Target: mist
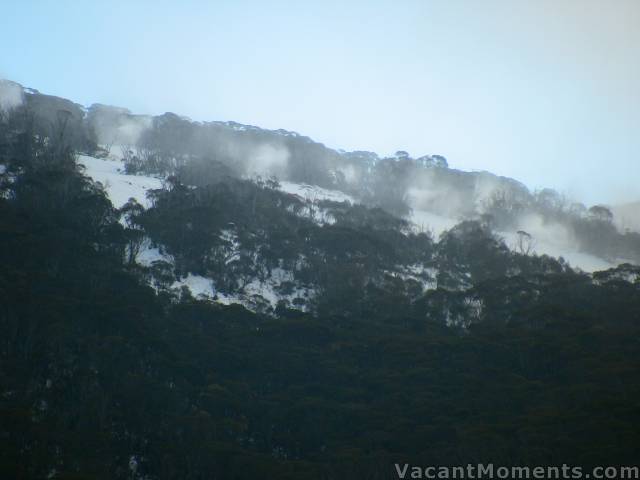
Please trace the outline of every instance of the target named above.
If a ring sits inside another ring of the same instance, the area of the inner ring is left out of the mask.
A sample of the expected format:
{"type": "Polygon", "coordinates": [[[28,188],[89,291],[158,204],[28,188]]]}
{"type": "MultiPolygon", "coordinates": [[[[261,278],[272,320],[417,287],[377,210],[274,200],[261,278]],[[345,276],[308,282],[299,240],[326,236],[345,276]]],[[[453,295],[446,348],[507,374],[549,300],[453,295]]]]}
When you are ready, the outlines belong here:
{"type": "Polygon", "coordinates": [[[290,153],[286,147],[277,145],[267,144],[261,144],[248,154],[248,161],[246,166],[246,170],[249,175],[255,174],[269,176],[283,177],[286,173],[290,153]]]}
{"type": "Polygon", "coordinates": [[[23,104],[23,98],[24,94],[21,86],[13,82],[6,80],[0,79],[0,111],[7,112],[23,104]]]}
{"type": "Polygon", "coordinates": [[[0,479],[82,479],[149,480],[258,479],[335,480],[490,477],[508,478],[632,478],[640,473],[640,124],[640,0],[391,0],[263,1],[143,0],[75,1],[2,1],[0,37],[0,479]]]}
{"type": "Polygon", "coordinates": [[[634,247],[640,224],[635,203],[623,206],[587,205],[563,193],[548,188],[532,190],[517,180],[486,171],[470,172],[453,168],[442,155],[430,154],[414,157],[403,150],[387,157],[368,151],[347,152],[335,150],[297,133],[284,130],[269,130],[233,122],[199,122],[171,112],[156,116],[135,114],[127,108],[95,104],[86,109],[67,100],[31,92],[24,94],[21,86],[11,82],[3,82],[1,91],[3,111],[14,110],[24,104],[36,114],[36,126],[46,135],[55,124],[60,110],[71,111],[68,139],[81,151],[91,151],[91,144],[124,161],[126,173],[157,176],[176,175],[188,184],[201,186],[222,181],[230,177],[245,179],[268,178],[340,192],[369,207],[379,208],[411,222],[417,230],[431,232],[436,240],[445,232],[464,220],[475,221],[489,229],[512,250],[528,255],[547,255],[564,258],[573,266],[588,271],[600,270],[624,261],[640,262],[634,247]],[[526,251],[522,247],[522,238],[528,238],[526,251]]]}
{"type": "Polygon", "coordinates": [[[139,141],[142,134],[152,126],[152,117],[144,115],[132,115],[128,109],[118,107],[99,105],[91,105],[88,114],[88,122],[95,135],[95,139],[99,144],[112,146],[113,145],[136,145],[139,141]]]}

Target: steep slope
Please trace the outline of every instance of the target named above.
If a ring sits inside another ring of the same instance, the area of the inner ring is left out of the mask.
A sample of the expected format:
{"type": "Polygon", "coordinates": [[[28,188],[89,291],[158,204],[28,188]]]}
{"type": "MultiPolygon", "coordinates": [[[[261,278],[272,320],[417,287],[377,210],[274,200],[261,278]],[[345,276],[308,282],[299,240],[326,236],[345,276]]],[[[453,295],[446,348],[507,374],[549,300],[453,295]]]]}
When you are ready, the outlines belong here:
{"type": "Polygon", "coordinates": [[[640,263],[640,234],[634,230],[631,207],[613,210],[614,215],[608,219],[550,190],[532,192],[515,180],[496,176],[486,172],[464,172],[449,168],[444,157],[432,154],[413,159],[407,152],[399,151],[391,158],[380,158],[375,153],[335,151],[296,133],[284,130],[266,130],[233,122],[195,122],[171,113],[155,117],[134,114],[123,108],[95,104],[86,109],[67,100],[48,96],[11,84],[14,100],[25,105],[34,115],[34,130],[42,135],[52,135],[56,129],[74,149],[89,153],[81,161],[92,164],[88,170],[94,179],[108,184],[111,200],[120,207],[132,196],[145,206],[149,205],[144,195],[131,193],[160,187],[160,180],[175,176],[186,185],[201,187],[231,178],[277,179],[281,189],[294,194],[304,201],[320,223],[333,221],[318,204],[323,201],[346,202],[381,208],[414,224],[414,231],[430,232],[436,238],[463,220],[479,221],[504,238],[507,246],[522,253],[561,257],[575,267],[591,273],[623,263],[640,263]],[[101,163],[95,158],[114,157],[118,162],[101,163]],[[521,242],[527,237],[526,250],[521,242]]]}
{"type": "Polygon", "coordinates": [[[84,168],[86,173],[95,181],[101,183],[107,192],[110,200],[116,208],[121,208],[130,198],[134,198],[141,204],[147,208],[150,204],[146,195],[149,190],[157,189],[161,188],[162,183],[161,179],[155,177],[138,175],[127,175],[124,170],[124,164],[121,159],[116,156],[111,156],[107,158],[97,158],[87,155],[79,155],[77,161],[84,168]]]}

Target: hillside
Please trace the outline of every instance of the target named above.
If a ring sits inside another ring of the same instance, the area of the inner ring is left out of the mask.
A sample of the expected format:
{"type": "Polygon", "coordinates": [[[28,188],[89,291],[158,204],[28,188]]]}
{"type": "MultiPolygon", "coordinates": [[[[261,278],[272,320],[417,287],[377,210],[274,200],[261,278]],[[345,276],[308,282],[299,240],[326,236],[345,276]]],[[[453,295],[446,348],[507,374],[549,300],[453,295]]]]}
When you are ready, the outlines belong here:
{"type": "Polygon", "coordinates": [[[7,83],[14,100],[1,103],[0,132],[0,478],[109,479],[397,479],[392,464],[449,465],[484,462],[500,465],[631,465],[640,458],[639,409],[640,233],[617,230],[614,210],[570,204],[554,191],[531,192],[515,180],[451,169],[439,155],[414,158],[402,151],[387,159],[368,152],[336,152],[295,133],[220,122],[198,123],[170,114],[154,117],[134,115],[123,109],[98,105],[87,108],[7,83]]]}
{"type": "Polygon", "coordinates": [[[527,234],[527,253],[561,257],[571,265],[588,272],[610,268],[621,263],[640,263],[640,235],[633,219],[633,206],[612,210],[600,205],[586,206],[569,199],[550,189],[531,192],[519,182],[485,172],[465,172],[448,167],[446,159],[438,154],[412,158],[407,152],[399,151],[393,158],[380,158],[376,153],[335,151],[294,132],[283,130],[271,131],[232,122],[197,122],[169,113],[156,117],[133,114],[124,108],[96,105],[85,108],[66,100],[48,96],[11,84],[23,91],[21,99],[38,120],[35,127],[42,134],[64,120],[67,140],[75,150],[96,157],[109,157],[124,162],[120,173],[166,178],[175,174],[186,185],[203,186],[224,178],[273,178],[295,189],[305,185],[336,192],[354,202],[370,207],[379,207],[416,225],[418,229],[430,232],[436,241],[440,234],[464,220],[480,221],[503,239],[511,250],[522,249],[522,232],[527,234]],[[63,110],[68,118],[57,118],[63,110]]]}

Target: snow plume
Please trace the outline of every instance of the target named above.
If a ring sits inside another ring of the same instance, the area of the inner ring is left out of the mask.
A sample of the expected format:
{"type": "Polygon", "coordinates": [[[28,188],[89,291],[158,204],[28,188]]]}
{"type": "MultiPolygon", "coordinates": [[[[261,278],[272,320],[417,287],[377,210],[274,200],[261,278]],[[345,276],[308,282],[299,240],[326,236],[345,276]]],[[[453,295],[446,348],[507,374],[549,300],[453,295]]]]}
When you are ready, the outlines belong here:
{"type": "Polygon", "coordinates": [[[95,133],[98,143],[104,145],[136,145],[142,134],[153,125],[152,118],[148,116],[138,115],[132,115],[127,109],[102,105],[93,105],[89,111],[89,122],[95,133]]]}
{"type": "Polygon", "coordinates": [[[10,81],[0,79],[0,112],[7,112],[21,105],[23,101],[24,94],[23,89],[20,85],[10,81]]]}
{"type": "Polygon", "coordinates": [[[550,248],[555,247],[561,252],[576,249],[578,242],[571,230],[565,226],[559,223],[546,221],[540,214],[524,214],[518,220],[518,231],[522,231],[530,234],[537,243],[539,248],[546,245],[550,248]]]}
{"type": "Polygon", "coordinates": [[[496,177],[485,172],[479,172],[476,177],[474,193],[476,205],[481,206],[490,199],[495,193],[504,189],[504,184],[496,177]]]}
{"type": "Polygon", "coordinates": [[[348,164],[346,165],[337,167],[337,171],[342,175],[345,181],[349,184],[354,184],[358,183],[360,179],[360,175],[357,169],[352,165],[348,164]]]}
{"type": "Polygon", "coordinates": [[[640,202],[635,202],[622,205],[613,206],[611,210],[614,214],[614,221],[620,232],[624,232],[631,231],[640,232],[640,202]]]}
{"type": "Polygon", "coordinates": [[[409,206],[414,210],[424,211],[436,213],[440,215],[452,218],[457,218],[467,213],[469,208],[465,193],[460,191],[449,184],[440,180],[435,172],[431,170],[422,171],[412,179],[406,193],[406,199],[409,206]]]}
{"type": "Polygon", "coordinates": [[[124,144],[135,145],[145,131],[151,127],[152,123],[151,117],[141,116],[134,117],[123,119],[118,125],[115,133],[119,143],[124,144]]]}
{"type": "Polygon", "coordinates": [[[499,232],[509,247],[517,252],[522,253],[522,234],[526,237],[524,248],[531,247],[530,253],[540,255],[545,254],[557,258],[562,257],[572,266],[587,272],[609,269],[614,265],[608,261],[580,250],[578,240],[569,228],[559,223],[547,221],[540,215],[531,213],[519,217],[517,226],[513,231],[505,232],[499,232]]]}
{"type": "Polygon", "coordinates": [[[285,146],[266,143],[257,146],[250,151],[248,155],[246,168],[249,175],[257,174],[267,176],[276,176],[284,179],[290,156],[289,150],[285,146]]]}
{"type": "Polygon", "coordinates": [[[477,214],[486,212],[488,206],[495,200],[503,198],[505,202],[511,202],[521,210],[529,203],[530,194],[525,186],[513,180],[496,176],[487,172],[476,172],[464,173],[442,168],[426,168],[412,171],[410,177],[406,180],[407,188],[405,197],[410,207],[415,210],[425,211],[452,218],[472,218],[477,214]]]}

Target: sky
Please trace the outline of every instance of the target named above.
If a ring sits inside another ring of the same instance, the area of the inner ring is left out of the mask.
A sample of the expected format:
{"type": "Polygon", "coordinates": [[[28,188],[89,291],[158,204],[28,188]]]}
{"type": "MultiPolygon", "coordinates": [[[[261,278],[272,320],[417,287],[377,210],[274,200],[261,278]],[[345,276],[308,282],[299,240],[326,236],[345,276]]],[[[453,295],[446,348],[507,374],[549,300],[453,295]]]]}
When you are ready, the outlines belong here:
{"type": "Polygon", "coordinates": [[[82,104],[102,103],[126,107],[136,113],[159,114],[170,111],[198,120],[230,120],[272,129],[283,128],[304,134],[333,148],[374,151],[384,156],[403,149],[412,155],[439,154],[447,158],[451,167],[467,170],[484,170],[518,179],[532,189],[550,187],[586,204],[640,201],[640,0],[539,0],[247,1],[146,1],[16,0],[0,2],[0,75],[45,93],[69,98],[82,104]]]}

